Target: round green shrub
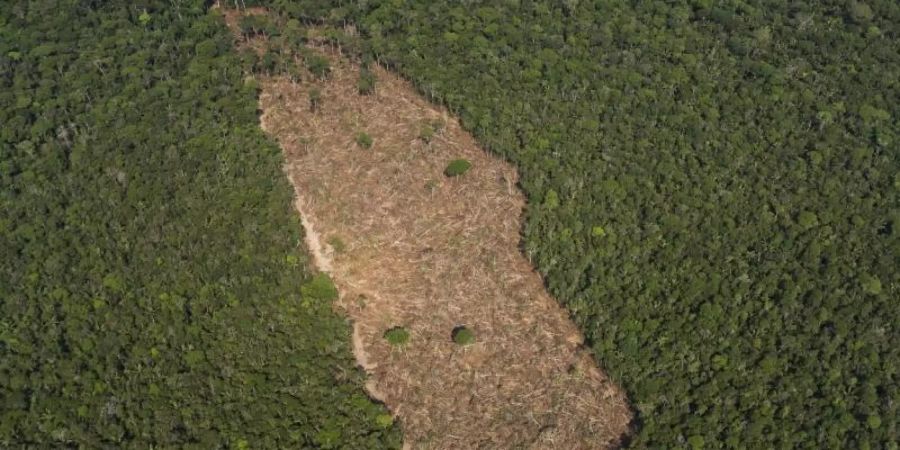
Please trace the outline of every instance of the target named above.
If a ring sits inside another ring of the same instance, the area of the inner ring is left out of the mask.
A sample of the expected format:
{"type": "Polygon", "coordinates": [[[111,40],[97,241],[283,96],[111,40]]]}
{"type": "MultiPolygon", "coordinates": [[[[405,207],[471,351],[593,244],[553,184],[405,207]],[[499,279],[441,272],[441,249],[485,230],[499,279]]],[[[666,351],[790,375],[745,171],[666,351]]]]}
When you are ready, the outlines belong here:
{"type": "Polygon", "coordinates": [[[428,145],[433,139],[435,134],[435,129],[428,124],[424,124],[420,129],[419,138],[428,145]]]}
{"type": "Polygon", "coordinates": [[[461,175],[467,172],[471,167],[471,163],[464,159],[458,159],[450,162],[446,168],[444,174],[449,177],[453,177],[461,175]]]}
{"type": "Polygon", "coordinates": [[[339,236],[332,236],[328,238],[327,242],[333,249],[335,253],[343,253],[346,249],[346,245],[343,241],[339,236]]]}
{"type": "Polygon", "coordinates": [[[688,438],[688,442],[692,449],[703,449],[705,445],[705,440],[703,436],[699,435],[693,435],[688,438]]]}
{"type": "Polygon", "coordinates": [[[437,135],[442,131],[445,126],[445,122],[440,119],[434,119],[430,120],[427,120],[421,123],[419,137],[425,144],[430,144],[436,135],[437,135]]]}
{"type": "Polygon", "coordinates": [[[330,277],[327,274],[321,273],[316,275],[309,281],[305,283],[301,286],[301,295],[305,298],[314,300],[331,301],[338,299],[338,292],[330,277]]]}
{"type": "Polygon", "coordinates": [[[307,68],[316,78],[321,79],[327,78],[331,71],[329,60],[327,58],[317,55],[308,55],[304,61],[307,68]]]}
{"type": "Polygon", "coordinates": [[[359,132],[356,137],[356,143],[361,147],[366,149],[371,148],[372,144],[373,144],[373,140],[371,136],[364,132],[359,132]]]}
{"type": "Polygon", "coordinates": [[[391,427],[394,422],[393,417],[389,414],[381,414],[376,417],[376,422],[379,427],[383,429],[387,429],[391,427]]]}
{"type": "Polygon", "coordinates": [[[410,336],[408,331],[405,327],[399,326],[395,326],[384,333],[383,337],[392,345],[397,346],[401,346],[406,344],[409,340],[410,336]]]}
{"type": "Polygon", "coordinates": [[[476,341],[475,335],[473,331],[467,327],[463,326],[459,326],[454,328],[451,335],[453,341],[457,344],[463,346],[467,346],[475,343],[476,341]]]}
{"type": "Polygon", "coordinates": [[[376,81],[375,75],[369,70],[365,68],[361,69],[359,78],[357,83],[358,91],[360,95],[369,95],[374,93],[376,81]]]}
{"type": "Polygon", "coordinates": [[[879,279],[875,277],[868,274],[863,274],[860,278],[860,283],[865,293],[873,295],[877,295],[881,293],[882,289],[882,285],[879,279]]]}
{"type": "Polygon", "coordinates": [[[877,429],[881,426],[882,422],[881,417],[876,414],[872,415],[869,415],[866,422],[868,427],[871,429],[877,429]]]}

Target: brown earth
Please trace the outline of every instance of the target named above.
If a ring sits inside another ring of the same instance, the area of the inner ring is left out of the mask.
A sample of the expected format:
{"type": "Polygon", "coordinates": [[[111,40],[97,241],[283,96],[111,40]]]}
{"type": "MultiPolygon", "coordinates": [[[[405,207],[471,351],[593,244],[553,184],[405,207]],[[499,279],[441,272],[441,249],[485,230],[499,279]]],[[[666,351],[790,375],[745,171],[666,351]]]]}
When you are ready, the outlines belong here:
{"type": "Polygon", "coordinates": [[[318,49],[331,59],[332,73],[329,79],[294,82],[282,77],[261,77],[261,127],[279,141],[284,153],[286,171],[296,191],[296,205],[303,218],[309,247],[319,269],[330,273],[342,295],[336,307],[352,320],[356,357],[369,376],[368,390],[400,419],[408,448],[553,448],[564,449],[617,447],[628,433],[631,413],[622,390],[610,381],[582,345],[583,338],[562,307],[546,292],[541,278],[518,248],[525,196],[516,188],[517,173],[511,165],[485,152],[446,110],[429,103],[406,81],[379,67],[371,67],[377,78],[376,93],[362,96],[357,92],[358,65],[324,49],[318,49]],[[411,334],[408,345],[393,347],[383,338],[384,331],[403,325],[411,334]],[[451,331],[462,324],[475,331],[477,343],[464,347],[452,342],[451,331]],[[472,162],[471,171],[451,179],[442,174],[448,162],[461,157],[472,162]],[[320,89],[322,100],[315,112],[310,109],[309,93],[312,88],[320,89]],[[440,129],[428,143],[420,137],[424,126],[440,124],[440,129]],[[368,150],[355,143],[360,131],[372,136],[373,144],[368,150]]]}

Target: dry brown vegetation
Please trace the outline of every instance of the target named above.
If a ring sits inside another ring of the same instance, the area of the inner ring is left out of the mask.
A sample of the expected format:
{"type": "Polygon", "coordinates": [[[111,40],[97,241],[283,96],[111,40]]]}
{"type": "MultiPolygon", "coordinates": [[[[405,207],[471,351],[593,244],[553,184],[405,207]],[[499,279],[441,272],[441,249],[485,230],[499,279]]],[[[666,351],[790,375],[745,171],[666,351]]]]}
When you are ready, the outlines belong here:
{"type": "Polygon", "coordinates": [[[285,155],[286,171],[296,190],[297,202],[318,267],[330,273],[342,294],[337,306],[353,320],[356,357],[370,377],[367,387],[373,396],[384,401],[401,421],[408,446],[419,448],[600,448],[617,446],[628,431],[631,413],[622,390],[612,383],[582,346],[582,337],[566,313],[546,292],[540,276],[518,250],[524,197],[516,187],[515,168],[482,150],[454,117],[419,96],[408,82],[381,68],[372,67],[379,81],[374,95],[362,96],[357,92],[358,65],[322,48],[332,62],[332,75],[325,81],[307,77],[300,83],[279,77],[261,79],[262,127],[279,141],[285,155]],[[404,326],[412,335],[407,345],[391,347],[382,334],[395,326],[404,326]],[[443,173],[448,162],[461,157],[472,162],[472,169],[461,177],[447,178],[443,173]],[[475,332],[476,344],[463,347],[451,341],[452,329],[464,324],[475,332]],[[420,136],[423,124],[444,124],[427,144],[420,136]],[[310,109],[309,90],[319,88],[323,100],[315,112],[310,109]],[[374,144],[366,150],[355,143],[358,132],[370,134],[374,144]],[[336,238],[343,244],[339,252],[326,243],[336,238]]]}

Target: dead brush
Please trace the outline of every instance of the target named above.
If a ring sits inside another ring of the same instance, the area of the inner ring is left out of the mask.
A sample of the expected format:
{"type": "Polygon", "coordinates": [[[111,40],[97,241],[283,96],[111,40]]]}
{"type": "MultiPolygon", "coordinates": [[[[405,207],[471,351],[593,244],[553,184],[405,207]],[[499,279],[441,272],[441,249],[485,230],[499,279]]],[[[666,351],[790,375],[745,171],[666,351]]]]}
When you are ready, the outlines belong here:
{"type": "MultiPolygon", "coordinates": [[[[314,50],[329,60],[330,74],[325,78],[304,77],[296,84],[283,77],[261,77],[261,125],[281,144],[308,235],[341,236],[347,245],[341,257],[333,260],[323,253],[318,255],[318,264],[330,272],[342,298],[335,305],[353,321],[353,343],[358,362],[369,373],[368,392],[385,402],[401,419],[408,445],[432,448],[600,448],[617,446],[628,432],[632,414],[622,390],[609,380],[582,346],[583,338],[562,307],[546,293],[542,280],[518,248],[525,197],[514,187],[517,176],[512,166],[482,150],[455,118],[418,95],[410,83],[372,63],[368,69],[377,77],[379,87],[367,95],[359,95],[360,68],[342,57],[336,48],[322,45],[314,50]],[[384,334],[398,323],[416,332],[399,353],[384,334]],[[462,350],[448,335],[459,323],[474,331],[475,343],[462,350]],[[452,180],[443,176],[448,162],[465,158],[474,169],[452,180]],[[362,129],[378,136],[378,145],[360,152],[354,136],[362,129]],[[307,94],[316,88],[322,100],[312,112],[307,94]],[[423,123],[433,127],[430,135],[422,136],[423,123]]],[[[310,30],[311,45],[315,45],[315,30],[310,30]]]]}

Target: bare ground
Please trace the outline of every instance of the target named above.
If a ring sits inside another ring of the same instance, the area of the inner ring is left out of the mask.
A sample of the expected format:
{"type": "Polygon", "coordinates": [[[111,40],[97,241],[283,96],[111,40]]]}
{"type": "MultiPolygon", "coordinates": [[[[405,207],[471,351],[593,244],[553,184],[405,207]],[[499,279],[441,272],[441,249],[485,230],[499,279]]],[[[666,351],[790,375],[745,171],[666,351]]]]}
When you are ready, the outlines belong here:
{"type": "Polygon", "coordinates": [[[422,98],[408,82],[381,68],[373,66],[378,82],[375,94],[365,96],[357,94],[358,65],[322,49],[332,60],[332,74],[326,81],[307,78],[297,84],[279,76],[261,79],[262,127],[280,142],[311,252],[319,269],[330,273],[342,294],[337,307],[353,321],[353,346],[358,360],[370,377],[366,388],[401,420],[407,445],[414,448],[552,448],[565,449],[617,447],[628,433],[631,414],[625,396],[582,347],[583,338],[562,307],[549,296],[540,277],[518,249],[524,198],[516,186],[515,168],[482,150],[452,115],[422,98]],[[412,337],[407,345],[393,348],[382,335],[393,326],[407,327],[412,337]],[[471,171],[451,179],[442,174],[448,162],[461,157],[473,162],[471,171]],[[472,329],[478,341],[465,348],[452,342],[451,331],[462,324],[472,329]],[[419,137],[423,124],[441,122],[443,127],[428,144],[419,137]],[[311,112],[308,93],[314,86],[322,92],[322,106],[311,112]],[[367,150],[354,141],[358,132],[367,132],[375,143],[367,150]]]}

